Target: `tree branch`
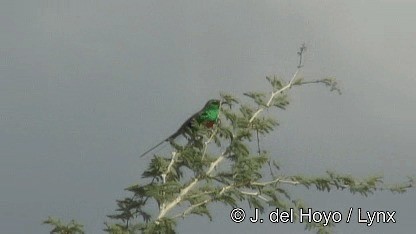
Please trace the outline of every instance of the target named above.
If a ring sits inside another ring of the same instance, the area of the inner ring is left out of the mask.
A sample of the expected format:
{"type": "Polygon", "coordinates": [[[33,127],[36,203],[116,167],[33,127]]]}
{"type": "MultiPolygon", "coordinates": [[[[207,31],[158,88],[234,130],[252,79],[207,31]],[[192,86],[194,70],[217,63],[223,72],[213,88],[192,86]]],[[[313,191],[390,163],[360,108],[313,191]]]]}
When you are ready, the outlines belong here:
{"type": "Polygon", "coordinates": [[[259,114],[266,108],[270,107],[271,103],[275,97],[277,95],[281,93],[286,90],[291,88],[295,79],[301,68],[299,67],[294,74],[292,78],[289,83],[280,89],[272,92],[270,97],[266,105],[266,107],[260,107],[253,115],[250,119],[249,122],[251,123],[257,116],[259,114]]]}

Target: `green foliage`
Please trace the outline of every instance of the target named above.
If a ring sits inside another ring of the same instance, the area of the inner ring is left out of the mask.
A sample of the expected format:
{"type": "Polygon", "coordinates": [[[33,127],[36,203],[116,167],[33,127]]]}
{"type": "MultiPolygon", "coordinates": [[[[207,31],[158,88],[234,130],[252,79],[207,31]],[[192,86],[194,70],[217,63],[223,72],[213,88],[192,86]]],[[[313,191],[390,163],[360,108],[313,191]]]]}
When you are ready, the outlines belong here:
{"type": "MultiPolygon", "coordinates": [[[[220,203],[232,207],[237,207],[246,202],[251,208],[258,208],[262,214],[268,207],[284,209],[294,208],[295,213],[300,208],[306,207],[301,200],[293,198],[288,190],[289,186],[302,186],[307,189],[315,188],[319,191],[339,190],[367,196],[377,191],[387,190],[393,192],[401,193],[414,186],[413,180],[409,178],[408,182],[391,186],[383,186],[382,178],[377,176],[361,179],[348,175],[341,175],[335,172],[327,172],[322,176],[284,175],[280,172],[280,167],[265,150],[260,151],[259,136],[265,137],[279,125],[272,110],[285,110],[289,104],[288,93],[293,87],[309,84],[323,84],[333,91],[341,92],[334,78],[306,81],[296,76],[303,63],[300,58],[297,72],[288,83],[278,76],[266,77],[272,88],[272,93],[256,92],[248,92],[244,94],[252,102],[241,102],[235,97],[229,94],[221,94],[222,101],[219,121],[212,130],[201,125],[193,132],[187,144],[181,145],[171,142],[173,153],[165,156],[155,155],[142,175],[140,182],[125,189],[131,193],[130,197],[117,201],[118,208],[115,214],[107,216],[116,223],[106,224],[108,233],[174,233],[178,219],[194,215],[204,216],[212,221],[209,205],[213,203],[220,203]],[[257,143],[258,150],[253,152],[253,143],[257,143]]],[[[325,226],[320,223],[308,223],[305,228],[320,233],[331,233],[333,224],[325,226]]],[[[67,226],[49,221],[54,227],[79,228],[71,224],[67,226]]],[[[306,47],[302,46],[299,54],[301,58],[306,47]]]]}
{"type": "MultiPolygon", "coordinates": [[[[252,100],[252,104],[242,103],[236,98],[228,94],[221,94],[223,102],[220,114],[220,123],[213,129],[202,128],[195,132],[199,136],[191,138],[198,139],[183,146],[174,146],[175,152],[169,157],[155,156],[150,163],[148,168],[143,174],[143,182],[139,185],[130,186],[127,190],[133,193],[133,197],[118,203],[119,208],[118,215],[108,216],[122,222],[116,227],[123,227],[133,233],[135,229],[147,233],[174,233],[177,218],[184,218],[190,215],[201,215],[213,220],[208,205],[215,202],[234,207],[240,206],[242,202],[246,202],[251,208],[259,208],[259,212],[264,212],[267,207],[274,207],[284,209],[305,207],[300,200],[293,199],[288,190],[288,185],[295,186],[301,185],[308,189],[313,186],[319,191],[344,190],[366,196],[378,190],[389,190],[395,192],[403,192],[413,186],[409,183],[383,188],[382,177],[371,177],[363,179],[359,179],[349,175],[340,175],[334,172],[328,172],[323,176],[314,177],[297,175],[287,176],[279,174],[280,166],[264,151],[253,155],[251,148],[256,135],[265,136],[277,127],[278,123],[269,110],[275,108],[284,110],[289,103],[287,92],[293,86],[299,86],[307,84],[323,84],[333,91],[339,91],[335,80],[326,78],[321,80],[309,81],[293,78],[289,83],[275,76],[267,78],[273,89],[271,96],[261,92],[249,92],[244,95],[252,100]],[[154,200],[158,207],[153,207],[153,214],[144,211],[144,208],[150,209],[149,200],[154,200]],[[264,173],[268,167],[270,173],[264,173]],[[129,224],[134,221],[134,225],[129,224]]],[[[309,230],[314,230],[318,233],[331,233],[333,224],[325,225],[318,223],[308,223],[305,228],[309,230]]]]}
{"type": "MultiPolygon", "coordinates": [[[[285,185],[303,185],[308,188],[313,185],[319,189],[328,191],[333,188],[344,189],[335,185],[342,184],[346,186],[351,185],[346,178],[312,178],[296,176],[276,176],[279,172],[280,167],[270,157],[266,152],[252,154],[251,147],[255,134],[265,136],[278,126],[276,119],[270,115],[264,115],[264,110],[275,108],[284,110],[289,103],[287,94],[282,91],[290,89],[294,85],[293,81],[287,83],[275,76],[266,78],[272,86],[273,92],[271,96],[260,92],[251,92],[244,94],[251,99],[255,105],[242,103],[236,98],[228,94],[221,94],[223,103],[220,116],[220,122],[214,130],[201,128],[194,132],[199,135],[191,139],[199,139],[182,146],[174,146],[175,151],[171,157],[155,156],[143,174],[143,180],[148,182],[131,186],[127,190],[133,193],[132,197],[118,202],[118,214],[109,217],[122,222],[112,228],[123,228],[133,233],[133,228],[144,232],[161,233],[174,233],[177,218],[183,218],[194,214],[207,217],[212,219],[208,205],[214,202],[222,203],[231,207],[236,207],[242,202],[246,202],[251,207],[256,207],[263,213],[268,206],[283,208],[297,207],[297,203],[293,200],[285,185]],[[145,208],[150,209],[148,204],[151,199],[157,206],[155,214],[144,212],[145,208]],[[270,170],[270,176],[263,172],[268,166],[270,170]],[[210,154],[214,151],[222,149],[222,153],[210,154]]],[[[321,234],[328,228],[319,225],[308,224],[307,229],[314,228],[321,234]]],[[[372,188],[351,187],[350,191],[365,192],[372,188]]],[[[110,233],[117,229],[107,229],[110,233]]],[[[302,85],[301,80],[295,85],[302,85]]]]}
{"type": "Polygon", "coordinates": [[[84,226],[72,220],[67,224],[61,222],[61,220],[50,217],[48,219],[43,222],[43,224],[48,224],[52,226],[54,228],[49,232],[52,234],[84,234],[83,227],[84,226]]]}

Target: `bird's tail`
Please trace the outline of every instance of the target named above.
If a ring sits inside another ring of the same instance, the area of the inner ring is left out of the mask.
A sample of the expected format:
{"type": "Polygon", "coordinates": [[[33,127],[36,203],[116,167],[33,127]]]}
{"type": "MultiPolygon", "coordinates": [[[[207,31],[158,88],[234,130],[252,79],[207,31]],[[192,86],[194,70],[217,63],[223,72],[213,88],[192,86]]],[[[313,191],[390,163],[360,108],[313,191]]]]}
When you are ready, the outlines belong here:
{"type": "Polygon", "coordinates": [[[149,153],[150,152],[155,149],[169,139],[170,138],[166,139],[162,141],[156,145],[152,147],[140,155],[140,157],[142,157],[149,153]]]}

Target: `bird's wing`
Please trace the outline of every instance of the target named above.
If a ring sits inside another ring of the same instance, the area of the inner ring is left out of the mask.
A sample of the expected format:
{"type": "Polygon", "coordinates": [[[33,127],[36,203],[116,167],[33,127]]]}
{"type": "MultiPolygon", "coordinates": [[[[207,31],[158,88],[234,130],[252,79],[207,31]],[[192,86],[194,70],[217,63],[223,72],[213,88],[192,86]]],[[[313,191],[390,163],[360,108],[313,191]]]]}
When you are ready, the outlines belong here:
{"type": "Polygon", "coordinates": [[[202,114],[203,114],[205,107],[200,110],[186,120],[177,131],[167,138],[156,145],[152,147],[140,155],[141,158],[162,144],[166,141],[169,141],[174,139],[180,135],[186,133],[187,129],[190,128],[193,120],[194,119],[198,116],[202,114]]]}
{"type": "Polygon", "coordinates": [[[172,140],[179,136],[180,135],[185,133],[187,129],[191,127],[193,119],[194,119],[201,114],[202,110],[189,117],[184,123],[183,123],[177,131],[167,138],[167,140],[172,140]]]}

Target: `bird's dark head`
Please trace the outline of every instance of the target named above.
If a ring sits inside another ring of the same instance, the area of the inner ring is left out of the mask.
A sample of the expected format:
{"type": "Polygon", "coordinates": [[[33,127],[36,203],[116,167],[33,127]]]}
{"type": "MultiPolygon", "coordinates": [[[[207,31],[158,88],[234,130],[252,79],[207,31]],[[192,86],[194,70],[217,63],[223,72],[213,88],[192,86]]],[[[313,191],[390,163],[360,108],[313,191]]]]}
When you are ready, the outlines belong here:
{"type": "Polygon", "coordinates": [[[220,105],[220,100],[216,99],[212,99],[208,101],[205,106],[207,107],[211,106],[215,107],[219,107],[220,105]]]}

